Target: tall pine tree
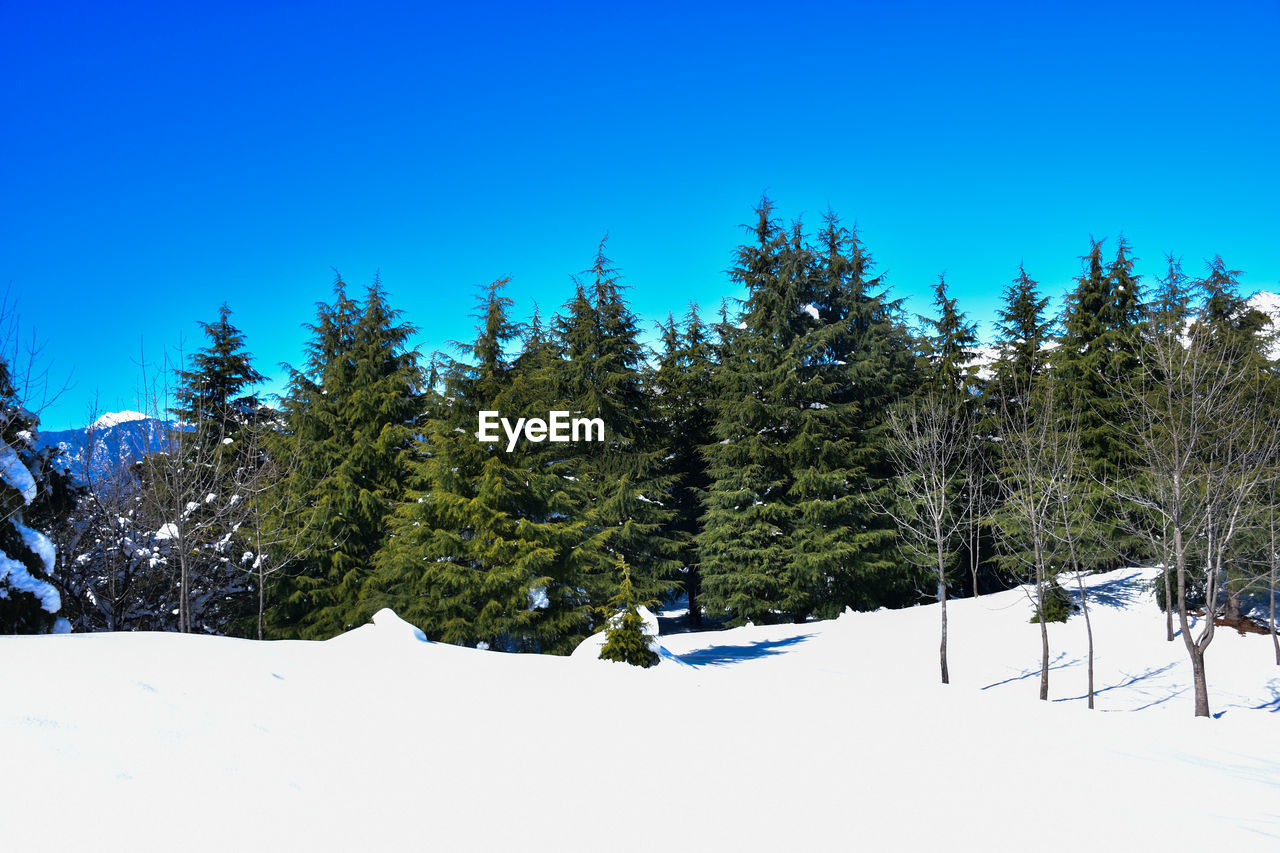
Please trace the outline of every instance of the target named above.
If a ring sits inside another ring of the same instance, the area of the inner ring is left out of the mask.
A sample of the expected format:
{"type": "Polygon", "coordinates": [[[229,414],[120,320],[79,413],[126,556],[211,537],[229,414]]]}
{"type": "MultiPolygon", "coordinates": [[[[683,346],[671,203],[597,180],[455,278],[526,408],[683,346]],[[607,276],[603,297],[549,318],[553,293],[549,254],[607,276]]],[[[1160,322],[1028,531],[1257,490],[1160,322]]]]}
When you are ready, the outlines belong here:
{"type": "Polygon", "coordinates": [[[288,486],[305,557],[299,569],[279,579],[268,621],[273,635],[325,639],[359,624],[371,614],[360,595],[377,553],[386,542],[386,519],[404,491],[408,453],[420,407],[418,395],[421,378],[416,353],[407,347],[415,328],[400,321],[400,312],[390,306],[379,281],[369,287],[362,305],[349,298],[340,277],[335,284],[335,302],[319,306],[305,370],[294,372],[283,406],[286,436],[300,448],[301,456],[288,486]]]}

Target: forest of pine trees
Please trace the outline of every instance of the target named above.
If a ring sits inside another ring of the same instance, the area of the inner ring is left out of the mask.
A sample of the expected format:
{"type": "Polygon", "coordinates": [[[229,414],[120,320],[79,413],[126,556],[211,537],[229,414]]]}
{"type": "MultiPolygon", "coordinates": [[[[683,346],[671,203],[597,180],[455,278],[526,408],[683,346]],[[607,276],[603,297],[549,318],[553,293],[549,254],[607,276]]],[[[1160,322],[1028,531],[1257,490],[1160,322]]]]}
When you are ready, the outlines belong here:
{"type": "MultiPolygon", "coordinates": [[[[728,274],[745,295],[710,317],[696,305],[681,307],[649,331],[629,307],[626,282],[600,244],[588,269],[572,280],[560,310],[519,323],[505,278],[480,289],[468,342],[429,357],[409,347],[415,332],[378,281],[357,295],[340,279],[317,310],[304,360],[274,406],[251,395],[262,380],[226,305],[204,329],[205,344],[176,370],[170,439],[138,463],[97,482],[71,484],[30,443],[34,423],[2,373],[5,532],[1,531],[0,631],[44,631],[61,619],[74,630],[164,629],[279,638],[332,638],[388,606],[435,640],[489,649],[565,654],[591,633],[609,629],[611,656],[648,665],[636,607],[686,595],[693,627],[830,618],[847,608],[900,607],[1030,583],[1037,622],[1072,616],[1058,576],[1137,563],[1165,566],[1157,596],[1200,667],[1213,629],[1192,638],[1187,613],[1210,602],[1234,619],[1276,559],[1266,533],[1280,479],[1274,427],[1280,407],[1268,318],[1248,306],[1236,273],[1215,257],[1197,278],[1170,257],[1162,280],[1140,281],[1128,242],[1087,241],[1074,287],[1056,317],[1030,270],[1018,268],[1006,287],[989,347],[939,278],[929,314],[909,318],[857,233],[830,212],[816,230],[779,220],[767,198],[761,202],[728,274]],[[605,441],[482,443],[474,435],[480,410],[535,417],[557,410],[604,422],[605,441]]],[[[945,608],[940,663],[947,681],[945,608]]]]}

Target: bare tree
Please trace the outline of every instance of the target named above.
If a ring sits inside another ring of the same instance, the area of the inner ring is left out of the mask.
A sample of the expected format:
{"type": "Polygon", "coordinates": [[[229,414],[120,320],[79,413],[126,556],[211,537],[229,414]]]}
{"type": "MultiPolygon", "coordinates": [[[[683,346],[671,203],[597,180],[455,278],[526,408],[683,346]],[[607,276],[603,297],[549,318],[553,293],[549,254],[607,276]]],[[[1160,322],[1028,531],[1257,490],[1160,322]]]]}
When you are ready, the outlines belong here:
{"type": "Polygon", "coordinates": [[[1167,576],[1171,573],[1173,601],[1182,637],[1192,665],[1196,716],[1210,716],[1204,654],[1213,640],[1223,569],[1258,512],[1258,502],[1275,456],[1276,435],[1265,410],[1265,395],[1259,393],[1261,374],[1249,360],[1234,358],[1227,343],[1206,333],[1197,321],[1186,332],[1180,324],[1155,322],[1146,344],[1141,380],[1124,387],[1123,393],[1146,470],[1132,499],[1141,502],[1153,517],[1151,537],[1160,547],[1167,576]],[[1203,590],[1205,614],[1199,634],[1193,637],[1189,601],[1192,585],[1203,590]]]}
{"type": "Polygon", "coordinates": [[[885,509],[897,524],[902,552],[913,564],[934,570],[941,625],[940,656],[941,682],[949,684],[947,601],[947,567],[954,555],[956,538],[966,516],[956,509],[961,470],[967,442],[967,420],[955,394],[931,388],[890,411],[888,421],[890,430],[889,455],[896,470],[896,502],[885,509]]]}
{"type": "Polygon", "coordinates": [[[1056,553],[1061,538],[1056,529],[1061,509],[1063,483],[1070,474],[1074,452],[1062,439],[1051,376],[1037,378],[1029,389],[1017,386],[1000,401],[1001,418],[998,481],[1002,498],[992,515],[992,522],[1002,544],[1002,562],[1005,567],[1034,586],[1034,594],[1029,592],[1040,628],[1041,646],[1040,699],[1047,700],[1049,687],[1049,651],[1047,599],[1056,583],[1056,553]]]}
{"type": "Polygon", "coordinates": [[[240,491],[244,496],[245,515],[239,531],[241,540],[248,549],[240,560],[240,568],[250,576],[256,593],[257,615],[257,639],[265,639],[265,620],[268,586],[274,576],[286,571],[301,560],[314,529],[313,514],[303,513],[302,498],[288,488],[290,476],[297,470],[301,457],[300,437],[283,434],[274,421],[256,423],[246,434],[246,456],[253,460],[254,468],[252,475],[244,478],[240,491]]]}
{"type": "MultiPolygon", "coordinates": [[[[214,629],[202,616],[210,603],[233,597],[244,590],[227,588],[227,581],[241,576],[232,569],[229,556],[238,529],[249,513],[245,493],[259,473],[244,460],[222,420],[198,410],[190,423],[173,422],[164,439],[147,449],[141,468],[143,505],[154,526],[153,540],[163,545],[174,576],[179,631],[186,633],[198,627],[214,629]]],[[[170,378],[173,373],[166,362],[158,378],[148,385],[144,361],[143,372],[148,414],[159,420],[169,420],[174,396],[170,378]]]]}

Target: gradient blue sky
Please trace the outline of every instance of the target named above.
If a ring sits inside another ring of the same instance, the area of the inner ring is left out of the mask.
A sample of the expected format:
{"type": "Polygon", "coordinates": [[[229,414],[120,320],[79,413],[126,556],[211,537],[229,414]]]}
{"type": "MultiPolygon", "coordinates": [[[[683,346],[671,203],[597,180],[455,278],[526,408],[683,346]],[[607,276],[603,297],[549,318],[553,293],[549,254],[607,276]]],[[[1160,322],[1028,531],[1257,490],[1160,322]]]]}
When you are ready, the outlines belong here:
{"type": "Polygon", "coordinates": [[[42,413],[46,430],[83,424],[95,394],[102,409],[137,408],[138,355],[201,345],[198,326],[228,301],[262,372],[280,378],[279,362],[299,363],[315,302],[329,298],[334,267],[357,289],[377,273],[428,351],[470,336],[476,286],[507,275],[520,312],[560,307],[603,234],[645,321],[738,294],[724,275],[762,191],[775,199],[780,216],[816,223],[828,205],[857,227],[894,290],[922,311],[937,273],[944,272],[969,315],[987,324],[1019,261],[1055,297],[1066,289],[1091,236],[1130,239],[1148,276],[1173,252],[1195,273],[1215,253],[1242,270],[1245,290],[1280,288],[1280,50],[1280,3],[1190,4],[770,4],[82,3],[0,1],[0,285],[8,284],[25,333],[36,332],[56,381],[71,377],[72,387],[42,413]]]}

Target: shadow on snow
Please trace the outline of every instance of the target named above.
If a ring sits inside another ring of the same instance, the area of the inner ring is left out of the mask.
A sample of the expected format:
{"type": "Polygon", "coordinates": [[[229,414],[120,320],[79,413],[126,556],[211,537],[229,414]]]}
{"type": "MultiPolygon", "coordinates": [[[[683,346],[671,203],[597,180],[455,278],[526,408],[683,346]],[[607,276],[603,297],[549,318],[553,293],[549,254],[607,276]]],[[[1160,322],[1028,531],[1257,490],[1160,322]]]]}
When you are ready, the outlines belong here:
{"type": "Polygon", "coordinates": [[[764,640],[744,645],[718,645],[696,650],[679,655],[680,659],[693,666],[721,666],[781,654],[790,648],[810,638],[813,634],[803,634],[778,640],[764,640]]]}

